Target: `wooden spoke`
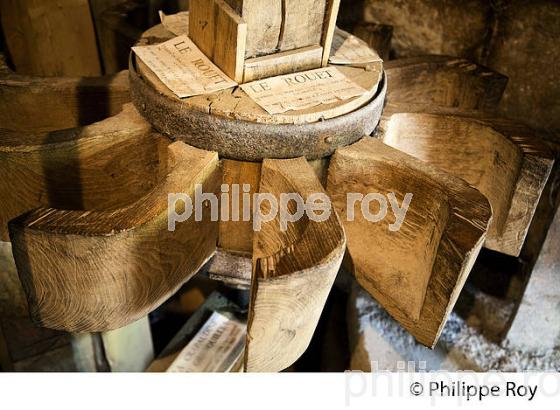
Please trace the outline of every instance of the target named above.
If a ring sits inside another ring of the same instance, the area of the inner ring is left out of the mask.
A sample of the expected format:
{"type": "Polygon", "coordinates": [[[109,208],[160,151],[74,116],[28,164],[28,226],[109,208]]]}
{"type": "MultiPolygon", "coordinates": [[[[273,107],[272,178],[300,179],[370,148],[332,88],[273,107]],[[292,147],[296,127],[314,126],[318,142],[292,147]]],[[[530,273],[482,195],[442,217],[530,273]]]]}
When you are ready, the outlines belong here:
{"type": "Polygon", "coordinates": [[[421,343],[430,347],[434,346],[482,245],[491,217],[491,208],[486,198],[463,181],[388,146],[373,138],[365,138],[358,143],[338,150],[331,160],[327,187],[335,208],[341,217],[348,239],[348,248],[357,281],[369,292],[421,343]],[[366,218],[368,210],[374,219],[381,211],[381,201],[347,202],[349,194],[381,194],[387,199],[391,193],[400,208],[408,192],[412,194],[407,212],[398,228],[393,205],[388,206],[386,217],[375,222],[366,218]]]}
{"type": "Polygon", "coordinates": [[[387,102],[395,102],[418,103],[466,109],[472,109],[491,110],[497,108],[507,83],[506,77],[491,70],[466,60],[447,56],[424,56],[393,60],[385,63],[385,68],[389,85],[387,96],[387,102]]]}
{"type": "Polygon", "coordinates": [[[378,132],[385,143],[436,166],[441,169],[463,179],[481,191],[490,200],[494,216],[485,245],[488,248],[513,256],[519,255],[540,197],[552,168],[553,156],[549,149],[531,130],[507,120],[488,117],[483,114],[462,112],[457,110],[430,110],[422,107],[401,104],[388,106],[378,132]]]}
{"type": "Polygon", "coordinates": [[[153,133],[151,126],[140,116],[132,106],[128,104],[118,116],[82,128],[36,134],[29,134],[18,132],[0,132],[0,231],[2,240],[8,240],[7,225],[9,220],[40,206],[75,210],[108,209],[131,203],[150,190],[157,183],[160,165],[160,148],[168,144],[168,139],[153,133]]]}
{"type": "Polygon", "coordinates": [[[123,72],[108,77],[37,77],[20,75],[13,72],[7,67],[4,57],[0,54],[0,104],[2,108],[0,112],[0,120],[1,128],[5,129],[30,132],[46,132],[87,125],[114,115],[121,111],[123,104],[130,101],[127,73],[123,72]]]}
{"type": "MultiPolygon", "coordinates": [[[[211,207],[203,207],[202,220],[196,223],[194,216],[177,225],[174,232],[168,231],[168,193],[185,193],[194,198],[195,184],[202,184],[203,192],[217,192],[220,181],[217,154],[196,149],[179,142],[169,145],[167,175],[153,190],[127,206],[105,211],[74,211],[40,208],[10,222],[10,234],[19,275],[27,295],[32,319],[41,326],[73,332],[105,331],[123,326],[145,315],[159,305],[182,285],[214,253],[217,239],[217,223],[210,222],[211,207]]],[[[182,209],[176,208],[179,214],[186,206],[182,201],[182,209]]]]}
{"type": "MultiPolygon", "coordinates": [[[[245,361],[246,371],[280,371],[291,365],[307,348],[342,259],[346,243],[344,233],[336,215],[333,211],[325,222],[314,222],[305,215],[296,222],[288,224],[287,231],[280,230],[278,217],[262,225],[262,229],[254,233],[253,252],[253,274],[245,361]]],[[[296,193],[307,199],[311,194],[323,192],[321,185],[311,168],[303,158],[289,160],[267,160],[263,161],[259,192],[272,194],[278,201],[280,193],[296,193]]],[[[260,210],[265,215],[268,202],[263,201],[260,210]]]]}

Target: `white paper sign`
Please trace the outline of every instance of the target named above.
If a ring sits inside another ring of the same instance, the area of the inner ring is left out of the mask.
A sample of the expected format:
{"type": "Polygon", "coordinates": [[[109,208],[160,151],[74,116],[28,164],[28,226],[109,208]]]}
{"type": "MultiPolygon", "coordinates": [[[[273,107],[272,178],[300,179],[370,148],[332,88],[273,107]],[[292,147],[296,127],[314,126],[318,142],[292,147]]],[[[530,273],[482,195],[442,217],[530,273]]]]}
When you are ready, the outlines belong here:
{"type": "Polygon", "coordinates": [[[272,115],[294,110],[301,110],[352,98],[364,94],[366,90],[348,78],[335,67],[326,67],[297,73],[279,76],[244,84],[240,86],[254,101],[272,115]]]}
{"type": "Polygon", "coordinates": [[[196,46],[188,36],[182,35],[158,45],[132,47],[135,53],[155,74],[170,90],[180,98],[211,93],[236,86],[236,82],[232,80],[208,59],[196,46]]]}
{"type": "Polygon", "coordinates": [[[365,64],[382,61],[377,52],[370,48],[366,43],[355,36],[341,30],[337,29],[334,36],[329,61],[332,64],[350,65],[353,64],[365,64]]]}
{"type": "Polygon", "coordinates": [[[237,361],[243,350],[245,341],[246,325],[236,320],[227,317],[215,311],[209,319],[198,332],[195,336],[181,352],[167,370],[167,372],[226,372],[230,370],[237,361]]]}

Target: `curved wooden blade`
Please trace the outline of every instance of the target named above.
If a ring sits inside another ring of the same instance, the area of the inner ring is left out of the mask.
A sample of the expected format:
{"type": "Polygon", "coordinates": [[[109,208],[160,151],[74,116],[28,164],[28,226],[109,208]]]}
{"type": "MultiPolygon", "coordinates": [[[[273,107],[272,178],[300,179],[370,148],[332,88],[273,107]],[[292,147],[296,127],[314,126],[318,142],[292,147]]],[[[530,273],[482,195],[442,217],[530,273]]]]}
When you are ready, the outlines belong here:
{"type": "Polygon", "coordinates": [[[177,224],[174,232],[168,231],[168,193],[185,193],[193,197],[195,184],[202,184],[203,192],[217,192],[220,181],[217,154],[196,149],[178,142],[169,146],[169,170],[167,176],[149,193],[125,207],[104,211],[71,211],[42,208],[18,218],[10,223],[10,234],[19,275],[27,295],[31,314],[35,322],[45,327],[75,332],[105,331],[123,326],[147,314],[177,290],[214,253],[217,239],[217,223],[210,221],[210,207],[203,207],[203,219],[196,223],[194,217],[177,224]]]}
{"type": "Polygon", "coordinates": [[[364,138],[358,143],[338,150],[331,160],[328,179],[328,191],[345,228],[348,240],[348,248],[357,281],[371,294],[421,343],[430,347],[435,344],[483,243],[491,217],[491,208],[486,198],[463,181],[388,146],[373,138],[364,138]],[[406,193],[413,194],[400,228],[394,225],[397,220],[392,202],[386,217],[375,222],[365,213],[369,210],[374,216],[381,210],[372,208],[376,202],[348,202],[348,194],[381,194],[387,198],[393,193],[398,206],[402,207],[406,193]]]}
{"type": "Polygon", "coordinates": [[[507,84],[507,77],[489,69],[464,59],[453,57],[433,55],[400,59],[389,61],[384,64],[389,85],[387,96],[388,102],[418,103],[466,109],[474,109],[489,110],[496,109],[507,84]]]}
{"type": "Polygon", "coordinates": [[[519,255],[540,197],[552,168],[554,157],[550,150],[533,131],[511,121],[490,117],[479,113],[421,107],[417,105],[391,104],[385,111],[378,133],[385,143],[465,180],[483,193],[491,203],[494,217],[484,247],[514,256],[519,255]]]}
{"type": "Polygon", "coordinates": [[[1,128],[12,130],[32,132],[46,132],[87,125],[114,115],[121,111],[123,104],[130,101],[128,81],[128,73],[124,71],[112,76],[100,77],[37,77],[20,75],[11,71],[6,64],[4,56],[0,54],[0,107],[0,120],[1,128]]]}
{"type": "MultiPolygon", "coordinates": [[[[253,274],[245,362],[246,371],[280,371],[293,364],[306,349],[310,341],[343,257],[346,243],[344,232],[334,210],[325,222],[314,222],[305,215],[296,222],[289,223],[285,231],[280,230],[278,217],[271,221],[263,224],[262,229],[254,233],[253,246],[253,274]]],[[[324,192],[313,170],[303,158],[289,160],[264,160],[262,170],[259,193],[271,193],[278,200],[281,193],[296,193],[307,199],[311,194],[324,192]]],[[[265,215],[268,202],[263,201],[260,209],[265,215]]]]}
{"type": "Polygon", "coordinates": [[[8,240],[7,224],[9,220],[40,206],[74,210],[107,209],[129,204],[152,189],[159,179],[160,157],[160,148],[169,143],[167,139],[154,133],[151,127],[137,112],[132,105],[126,105],[121,113],[104,121],[82,128],[39,134],[29,134],[18,132],[0,132],[0,236],[2,240],[8,240]]]}

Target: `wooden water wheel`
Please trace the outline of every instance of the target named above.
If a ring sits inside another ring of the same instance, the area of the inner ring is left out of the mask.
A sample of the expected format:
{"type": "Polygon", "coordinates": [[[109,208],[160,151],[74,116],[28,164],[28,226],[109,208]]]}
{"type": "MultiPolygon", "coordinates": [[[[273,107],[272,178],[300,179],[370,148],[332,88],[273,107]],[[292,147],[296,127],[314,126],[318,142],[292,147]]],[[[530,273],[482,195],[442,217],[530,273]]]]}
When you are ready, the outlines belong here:
{"type": "MultiPolygon", "coordinates": [[[[510,255],[518,255],[553,163],[552,155],[531,129],[493,114],[507,80],[498,74],[463,60],[443,56],[344,66],[339,69],[367,91],[361,96],[305,110],[273,116],[254,103],[239,87],[184,99],[175,97],[143,62],[131,54],[129,73],[131,102],[125,105],[126,81],[121,74],[111,78],[50,80],[19,76],[2,67],[0,83],[2,130],[0,137],[0,220],[3,240],[10,240],[31,317],[38,326],[72,332],[101,332],[125,326],[150,313],[211,260],[210,275],[226,283],[248,285],[251,291],[243,367],[248,371],[280,371],[291,365],[306,349],[341,264],[353,273],[360,284],[423,345],[433,347],[482,246],[510,255]],[[220,194],[220,184],[249,186],[248,194],[267,193],[278,199],[282,193],[296,193],[305,199],[316,193],[327,193],[332,201],[331,215],[320,223],[304,217],[280,230],[278,217],[263,224],[261,230],[253,231],[253,220],[213,220],[211,206],[204,207],[199,221],[190,220],[168,230],[168,193],[195,194],[197,184],[206,192],[220,194]],[[399,231],[390,230],[394,217],[371,224],[356,201],[348,207],[347,193],[393,195],[401,205],[407,192],[414,194],[405,220],[399,231]],[[78,112],[91,112],[91,117],[77,119],[70,108],[89,103],[78,112]]],[[[138,45],[158,44],[180,34],[160,25],[145,32],[138,45]]],[[[336,17],[337,0],[327,6],[326,21],[336,17]]],[[[188,14],[183,14],[182,28],[187,31],[188,14]]],[[[213,7],[222,7],[223,2],[212,0],[213,7]]],[[[323,49],[332,48],[321,38],[323,49]]]]}

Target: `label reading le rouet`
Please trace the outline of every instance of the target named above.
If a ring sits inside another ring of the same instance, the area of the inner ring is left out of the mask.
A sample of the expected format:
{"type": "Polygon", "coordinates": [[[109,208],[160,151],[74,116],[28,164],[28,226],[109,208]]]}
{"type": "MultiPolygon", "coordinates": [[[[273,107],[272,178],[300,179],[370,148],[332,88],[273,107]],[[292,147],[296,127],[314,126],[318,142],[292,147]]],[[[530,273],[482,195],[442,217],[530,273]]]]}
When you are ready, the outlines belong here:
{"type": "Polygon", "coordinates": [[[171,40],[157,45],[133,47],[135,53],[174,94],[181,98],[210,93],[236,86],[238,84],[232,80],[208,59],[197,47],[187,35],[181,35],[171,40]]]}
{"type": "Polygon", "coordinates": [[[236,320],[227,317],[215,311],[212,315],[195,336],[180,353],[167,370],[167,372],[227,372],[233,367],[239,358],[244,348],[246,329],[246,325],[236,320]]]}
{"type": "Polygon", "coordinates": [[[274,77],[241,85],[242,89],[259,105],[271,115],[278,114],[293,110],[301,110],[314,107],[323,104],[327,104],[342,100],[346,100],[364,94],[366,90],[348,78],[335,67],[326,67],[302,72],[274,77]]]}

